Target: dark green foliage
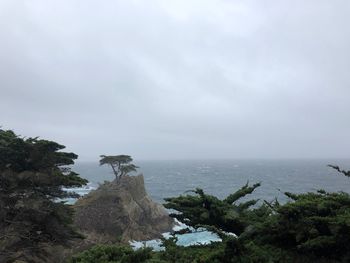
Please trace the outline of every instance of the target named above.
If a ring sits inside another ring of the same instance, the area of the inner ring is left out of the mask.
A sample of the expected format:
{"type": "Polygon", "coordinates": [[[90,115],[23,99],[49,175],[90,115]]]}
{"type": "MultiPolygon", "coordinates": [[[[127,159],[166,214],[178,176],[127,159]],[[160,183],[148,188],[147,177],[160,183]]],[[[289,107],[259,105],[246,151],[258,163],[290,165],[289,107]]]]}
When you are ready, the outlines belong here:
{"type": "Polygon", "coordinates": [[[111,156],[101,155],[100,164],[100,165],[104,165],[106,164],[110,165],[117,180],[131,172],[135,172],[139,167],[131,163],[134,160],[128,155],[123,155],[111,156]]]}
{"type": "Polygon", "coordinates": [[[72,258],[71,263],[131,263],[137,263],[148,262],[146,261],[151,258],[152,249],[147,248],[134,251],[128,246],[106,245],[98,245],[77,255],[72,258]]]}
{"type": "Polygon", "coordinates": [[[223,200],[221,200],[213,196],[205,194],[202,189],[197,189],[194,191],[195,195],[188,195],[165,199],[165,208],[173,209],[179,212],[170,215],[191,226],[196,227],[203,225],[214,227],[221,230],[234,233],[238,235],[242,233],[248,225],[249,223],[243,215],[248,209],[250,207],[256,204],[257,200],[251,200],[246,202],[238,203],[237,201],[248,194],[251,194],[261,184],[256,184],[250,187],[247,184],[240,189],[223,200]]]}
{"type": "Polygon", "coordinates": [[[70,228],[72,212],[68,205],[53,201],[57,198],[76,197],[75,193],[64,191],[62,187],[69,187],[80,186],[88,182],[69,169],[67,165],[73,164],[77,156],[73,153],[59,152],[66,147],[55,142],[33,138],[24,138],[17,136],[13,131],[0,130],[0,263],[11,259],[15,253],[17,258],[19,253],[40,255],[45,253],[41,247],[50,244],[65,244],[70,238],[79,236],[70,228]]]}
{"type": "Polygon", "coordinates": [[[141,262],[150,263],[191,263],[189,262],[198,263],[218,263],[223,262],[224,248],[221,243],[217,243],[205,246],[197,246],[185,247],[177,246],[174,239],[167,240],[164,240],[165,251],[155,252],[148,248],[145,248],[134,251],[128,246],[122,245],[102,245],[96,246],[77,255],[71,259],[70,263],[120,263],[124,262],[137,263],[141,262]]]}
{"type": "Polygon", "coordinates": [[[221,262],[346,262],[350,259],[350,198],[348,193],[327,193],[321,190],[316,193],[299,194],[285,193],[292,200],[286,204],[282,205],[277,202],[271,203],[264,202],[259,208],[247,209],[256,203],[256,199],[242,203],[235,203],[242,197],[252,192],[259,184],[250,187],[246,185],[223,200],[205,194],[200,188],[194,191],[195,195],[189,195],[166,199],[166,207],[179,211],[171,215],[193,226],[207,226],[208,230],[216,231],[223,239],[224,251],[221,262]],[[227,236],[220,230],[236,233],[238,238],[227,236]]]}
{"type": "Polygon", "coordinates": [[[245,185],[240,189],[234,193],[228,196],[224,201],[230,204],[232,204],[248,194],[251,194],[256,188],[261,186],[261,184],[259,183],[252,185],[254,186],[249,186],[248,183],[245,185]]]}
{"type": "Polygon", "coordinates": [[[333,165],[328,165],[328,167],[330,167],[336,170],[340,173],[341,173],[346,176],[349,177],[350,177],[350,171],[341,170],[339,166],[333,165]]]}
{"type": "Polygon", "coordinates": [[[261,224],[256,226],[256,230],[252,238],[261,244],[269,244],[294,253],[298,255],[336,260],[341,260],[345,258],[350,258],[350,196],[346,193],[328,193],[321,191],[317,193],[312,193],[293,195],[293,201],[281,206],[276,207],[274,214],[269,217],[261,224]]]}
{"type": "Polygon", "coordinates": [[[175,245],[177,241],[175,237],[174,237],[167,240],[163,240],[163,246],[166,250],[154,254],[152,262],[183,263],[187,263],[191,262],[196,263],[217,263],[222,262],[222,256],[224,253],[224,248],[221,243],[214,243],[209,245],[201,246],[194,246],[184,247],[175,245]]]}
{"type": "Polygon", "coordinates": [[[22,138],[18,136],[11,130],[0,130],[0,170],[10,169],[15,172],[30,171],[49,171],[63,165],[71,165],[77,157],[75,153],[58,152],[66,147],[53,141],[41,140],[37,138],[22,138]]]}

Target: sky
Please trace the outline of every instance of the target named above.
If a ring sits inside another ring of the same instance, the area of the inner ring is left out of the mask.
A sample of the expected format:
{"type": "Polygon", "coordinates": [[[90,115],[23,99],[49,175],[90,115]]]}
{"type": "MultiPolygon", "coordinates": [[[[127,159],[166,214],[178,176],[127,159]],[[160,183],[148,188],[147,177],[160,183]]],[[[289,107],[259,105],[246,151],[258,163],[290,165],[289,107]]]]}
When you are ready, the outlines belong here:
{"type": "Polygon", "coordinates": [[[66,150],[76,152],[82,161],[97,161],[100,154],[128,154],[139,160],[182,159],[309,158],[350,158],[350,0],[331,0],[241,1],[233,0],[64,0],[58,1],[36,0],[0,0],[0,124],[3,129],[13,129],[18,135],[53,140],[67,146],[66,150]]]}

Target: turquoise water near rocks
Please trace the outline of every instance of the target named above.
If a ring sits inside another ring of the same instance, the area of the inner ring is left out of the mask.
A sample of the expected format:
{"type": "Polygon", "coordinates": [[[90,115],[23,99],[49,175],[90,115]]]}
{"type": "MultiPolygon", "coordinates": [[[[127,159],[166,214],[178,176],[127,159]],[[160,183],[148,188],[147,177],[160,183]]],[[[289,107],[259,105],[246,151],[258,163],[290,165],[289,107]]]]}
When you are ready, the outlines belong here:
{"type": "MultiPolygon", "coordinates": [[[[203,228],[195,229],[184,224],[176,220],[177,224],[173,229],[174,231],[178,231],[185,228],[189,228],[193,233],[179,234],[174,235],[177,239],[176,244],[179,246],[187,246],[204,245],[209,244],[213,242],[221,242],[222,240],[218,235],[207,230],[203,228]]],[[[158,251],[164,250],[164,247],[161,246],[162,242],[160,239],[153,239],[155,240],[141,241],[130,241],[130,245],[135,249],[143,248],[144,246],[153,248],[153,250],[158,251]]],[[[169,233],[163,233],[163,237],[167,239],[173,236],[169,233]]]]}

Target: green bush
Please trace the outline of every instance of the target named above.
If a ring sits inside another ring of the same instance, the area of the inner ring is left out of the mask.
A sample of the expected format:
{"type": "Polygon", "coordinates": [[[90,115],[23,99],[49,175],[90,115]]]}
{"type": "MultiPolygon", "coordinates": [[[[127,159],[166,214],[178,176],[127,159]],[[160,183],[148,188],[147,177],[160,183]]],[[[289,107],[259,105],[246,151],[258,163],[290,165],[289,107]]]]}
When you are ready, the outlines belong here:
{"type": "Polygon", "coordinates": [[[151,258],[151,254],[152,250],[148,248],[141,249],[134,251],[131,247],[127,246],[119,245],[97,245],[88,250],[85,251],[75,256],[71,259],[71,263],[131,263],[139,263],[146,262],[146,260],[151,258]]]}

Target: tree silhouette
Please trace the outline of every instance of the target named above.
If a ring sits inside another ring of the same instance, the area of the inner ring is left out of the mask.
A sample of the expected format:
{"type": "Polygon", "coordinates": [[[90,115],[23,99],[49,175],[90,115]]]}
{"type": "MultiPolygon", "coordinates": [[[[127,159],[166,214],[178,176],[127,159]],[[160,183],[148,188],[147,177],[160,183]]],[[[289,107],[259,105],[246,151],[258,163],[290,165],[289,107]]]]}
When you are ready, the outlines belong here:
{"type": "Polygon", "coordinates": [[[44,258],[48,256],[48,247],[58,245],[68,245],[70,240],[80,236],[72,226],[72,210],[70,206],[58,201],[58,199],[80,196],[76,193],[64,190],[65,188],[80,187],[86,184],[87,180],[82,178],[68,167],[79,157],[75,153],[61,151],[66,147],[55,142],[36,138],[25,138],[17,135],[11,130],[0,130],[0,262],[39,262],[39,258],[44,258]]]}
{"type": "Polygon", "coordinates": [[[110,165],[117,180],[131,172],[137,171],[138,166],[132,164],[133,159],[128,155],[121,155],[111,156],[101,155],[100,164],[101,166],[106,164],[110,165]]]}
{"type": "Polygon", "coordinates": [[[346,176],[349,177],[350,177],[350,171],[341,170],[339,166],[335,165],[328,164],[330,165],[327,166],[336,170],[340,173],[341,173],[346,176]]]}

